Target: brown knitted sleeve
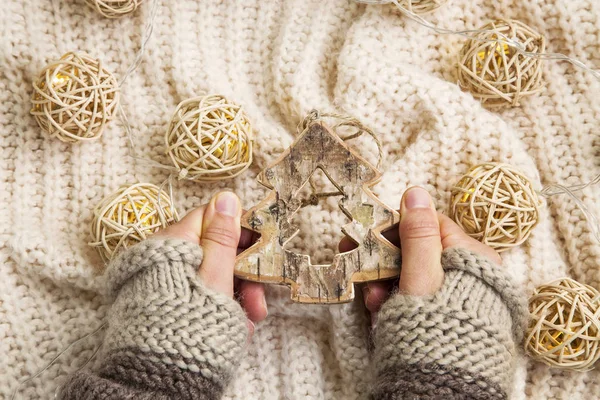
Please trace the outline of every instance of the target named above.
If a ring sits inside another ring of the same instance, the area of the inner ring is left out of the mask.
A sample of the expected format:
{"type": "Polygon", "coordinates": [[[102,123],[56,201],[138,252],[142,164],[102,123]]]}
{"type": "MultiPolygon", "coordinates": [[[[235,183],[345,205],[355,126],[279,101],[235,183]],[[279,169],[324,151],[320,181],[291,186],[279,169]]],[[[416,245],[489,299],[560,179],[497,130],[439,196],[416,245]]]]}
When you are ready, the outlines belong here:
{"type": "Polygon", "coordinates": [[[445,280],[442,288],[433,296],[417,297],[397,294],[385,303],[381,309],[375,335],[374,366],[377,378],[372,391],[374,399],[507,399],[510,393],[510,382],[514,364],[513,357],[522,338],[527,313],[525,297],[506,275],[502,268],[475,254],[465,250],[451,249],[443,252],[442,263],[445,270],[445,280]]]}
{"type": "Polygon", "coordinates": [[[204,286],[196,273],[202,259],[202,249],[197,245],[181,240],[148,240],[124,252],[110,265],[107,274],[108,289],[116,298],[108,316],[108,327],[103,345],[100,366],[97,370],[80,372],[71,376],[61,390],[60,399],[218,399],[231,378],[239,358],[243,353],[248,334],[245,314],[237,302],[204,286]]]}

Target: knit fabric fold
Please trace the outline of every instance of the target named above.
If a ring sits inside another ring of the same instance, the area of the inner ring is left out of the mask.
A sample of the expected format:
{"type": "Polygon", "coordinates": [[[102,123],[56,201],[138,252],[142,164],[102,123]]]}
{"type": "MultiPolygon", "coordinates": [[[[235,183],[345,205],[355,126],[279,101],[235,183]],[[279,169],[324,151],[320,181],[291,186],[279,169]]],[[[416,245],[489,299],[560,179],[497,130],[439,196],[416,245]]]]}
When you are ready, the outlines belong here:
{"type": "MultiPolygon", "coordinates": [[[[404,191],[415,184],[427,188],[438,211],[447,212],[453,187],[471,166],[490,161],[505,162],[525,173],[539,191],[544,184],[574,185],[591,181],[600,171],[599,101],[600,83],[593,75],[564,61],[544,60],[544,91],[524,99],[520,107],[491,110],[456,84],[457,57],[467,38],[456,35],[441,35],[401,14],[393,4],[364,4],[351,0],[159,0],[153,30],[140,63],[121,88],[121,104],[132,131],[115,116],[98,140],[68,145],[44,133],[31,115],[33,84],[44,67],[68,52],[85,51],[120,80],[137,60],[143,33],[153,14],[153,0],[141,1],[136,12],[118,19],[105,18],[83,0],[2,0],[0,10],[0,182],[0,243],[0,398],[10,398],[18,388],[17,398],[45,399],[97,349],[104,335],[89,336],[56,360],[52,368],[17,388],[20,383],[42,370],[57,354],[101,325],[114,301],[98,294],[106,281],[103,259],[87,244],[95,208],[105,196],[124,184],[143,182],[161,185],[171,172],[145,160],[170,165],[163,136],[179,102],[204,94],[220,94],[244,108],[254,131],[254,159],[249,169],[237,178],[208,185],[181,180],[173,188],[173,202],[181,216],[209,201],[218,189],[235,191],[246,210],[257,204],[269,193],[255,179],[297,138],[299,122],[313,109],[353,116],[374,132],[383,145],[382,180],[371,189],[389,207],[398,208],[404,191]]],[[[270,316],[257,326],[247,352],[223,400],[301,399],[363,400],[370,378],[368,317],[361,302],[330,307],[293,304],[287,288],[269,284],[265,292],[270,316]]],[[[546,37],[547,51],[571,55],[593,68],[600,67],[600,0],[491,1],[451,0],[424,18],[437,26],[455,30],[474,30],[497,18],[520,20],[546,37]]],[[[537,286],[565,276],[600,289],[600,245],[572,198],[559,194],[540,206],[539,221],[527,242],[501,255],[515,280],[529,295],[537,286]]],[[[513,386],[514,400],[600,399],[600,367],[580,374],[551,368],[530,358],[519,357],[513,386]]],[[[349,222],[333,197],[305,210],[293,220],[300,232],[290,244],[297,252],[327,261],[343,235],[340,228],[349,222]]],[[[591,213],[600,216],[600,185],[593,185],[576,194],[591,213]]],[[[379,149],[367,135],[347,143],[376,165],[379,149]]]]}
{"type": "Polygon", "coordinates": [[[456,399],[460,398],[489,399],[506,399],[510,395],[511,377],[516,349],[522,338],[522,330],[526,320],[527,311],[523,296],[500,267],[474,253],[460,249],[450,249],[443,252],[442,263],[446,273],[443,287],[435,295],[419,297],[397,294],[385,303],[380,312],[375,338],[375,350],[374,361],[377,377],[372,393],[376,399],[456,399]]]}
{"type": "Polygon", "coordinates": [[[202,249],[197,245],[181,240],[147,240],[121,254],[111,264],[107,272],[108,291],[116,297],[108,316],[108,327],[104,341],[101,367],[96,371],[78,373],[71,377],[62,390],[62,399],[99,398],[165,398],[188,399],[218,399],[229,382],[243,352],[248,334],[244,312],[238,303],[229,297],[206,288],[196,274],[202,259],[202,249]]]}

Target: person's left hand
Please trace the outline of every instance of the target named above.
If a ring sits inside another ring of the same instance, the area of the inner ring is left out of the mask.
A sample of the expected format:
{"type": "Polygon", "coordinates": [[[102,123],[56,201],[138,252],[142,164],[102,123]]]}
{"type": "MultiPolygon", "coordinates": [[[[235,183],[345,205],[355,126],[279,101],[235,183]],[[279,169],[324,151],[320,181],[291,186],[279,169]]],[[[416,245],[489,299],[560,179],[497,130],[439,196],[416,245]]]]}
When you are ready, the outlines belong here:
{"type": "MultiPolygon", "coordinates": [[[[422,187],[411,187],[405,192],[401,202],[400,215],[401,216],[398,230],[391,230],[386,233],[386,238],[396,246],[401,247],[402,257],[402,268],[399,281],[388,281],[370,282],[363,286],[363,295],[366,307],[370,312],[373,324],[375,324],[377,313],[390,294],[396,290],[404,294],[415,296],[433,295],[442,286],[444,279],[444,271],[441,264],[442,251],[451,248],[462,248],[478,254],[499,265],[503,264],[502,260],[496,251],[490,247],[470,237],[453,221],[448,217],[436,211],[430,196],[422,187]]],[[[340,243],[339,248],[340,252],[350,251],[357,246],[350,239],[344,238],[340,243]]]]}
{"type": "Polygon", "coordinates": [[[233,192],[221,192],[214,196],[209,203],[192,211],[177,223],[170,226],[156,233],[153,238],[178,238],[199,244],[203,247],[204,256],[202,264],[199,268],[198,273],[205,285],[209,288],[231,297],[235,296],[245,310],[249,321],[250,336],[254,329],[254,323],[264,320],[268,314],[263,285],[259,283],[234,279],[234,271],[236,255],[251,245],[255,240],[253,233],[240,227],[240,220],[242,211],[238,197],[233,192]]]}

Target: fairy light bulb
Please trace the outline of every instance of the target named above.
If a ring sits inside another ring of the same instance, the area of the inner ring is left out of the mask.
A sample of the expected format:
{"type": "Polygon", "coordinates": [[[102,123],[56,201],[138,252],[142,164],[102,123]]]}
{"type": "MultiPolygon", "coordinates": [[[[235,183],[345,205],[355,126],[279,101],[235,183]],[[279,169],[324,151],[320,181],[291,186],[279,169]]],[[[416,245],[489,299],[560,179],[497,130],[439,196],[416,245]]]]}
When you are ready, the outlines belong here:
{"type": "MultiPolygon", "coordinates": [[[[494,47],[492,56],[495,60],[497,68],[501,68],[507,64],[504,60],[509,60],[512,56],[512,52],[511,48],[508,44],[504,42],[498,41],[494,47]]],[[[481,73],[484,67],[484,65],[488,64],[487,60],[491,52],[489,48],[485,48],[487,49],[478,52],[477,59],[477,72],[481,73]]]]}

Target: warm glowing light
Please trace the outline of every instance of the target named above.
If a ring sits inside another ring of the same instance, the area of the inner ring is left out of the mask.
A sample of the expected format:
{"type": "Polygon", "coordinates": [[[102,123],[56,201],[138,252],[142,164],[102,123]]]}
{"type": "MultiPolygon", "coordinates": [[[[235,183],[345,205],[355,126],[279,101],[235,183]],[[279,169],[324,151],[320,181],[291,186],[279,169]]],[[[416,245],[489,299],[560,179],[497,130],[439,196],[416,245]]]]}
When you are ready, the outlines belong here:
{"type": "MultiPolygon", "coordinates": [[[[238,144],[238,140],[229,140],[231,141],[224,142],[220,145],[211,151],[214,156],[219,157],[223,155],[226,150],[229,155],[232,150],[237,150],[238,144]]],[[[205,137],[202,139],[202,143],[205,148],[209,148],[213,141],[210,137],[205,137]]],[[[240,146],[240,151],[243,155],[247,150],[247,141],[243,140],[240,146]]],[[[236,131],[233,131],[234,135],[238,136],[236,131]]]]}
{"type": "Polygon", "coordinates": [[[67,83],[70,78],[67,76],[60,73],[57,73],[52,79],[51,81],[52,85],[55,89],[61,87],[65,84],[67,83]]]}
{"type": "Polygon", "coordinates": [[[135,226],[148,227],[156,223],[156,218],[152,217],[155,212],[150,204],[146,201],[135,200],[131,202],[127,199],[123,199],[121,207],[115,209],[114,220],[124,222],[130,226],[135,226]]]}
{"type": "MultiPolygon", "coordinates": [[[[511,57],[511,51],[510,47],[507,43],[498,41],[493,50],[497,68],[504,67],[504,60],[511,57]]],[[[477,53],[477,68],[480,73],[484,65],[490,65],[486,61],[491,51],[490,47],[485,49],[477,53]]]]}

